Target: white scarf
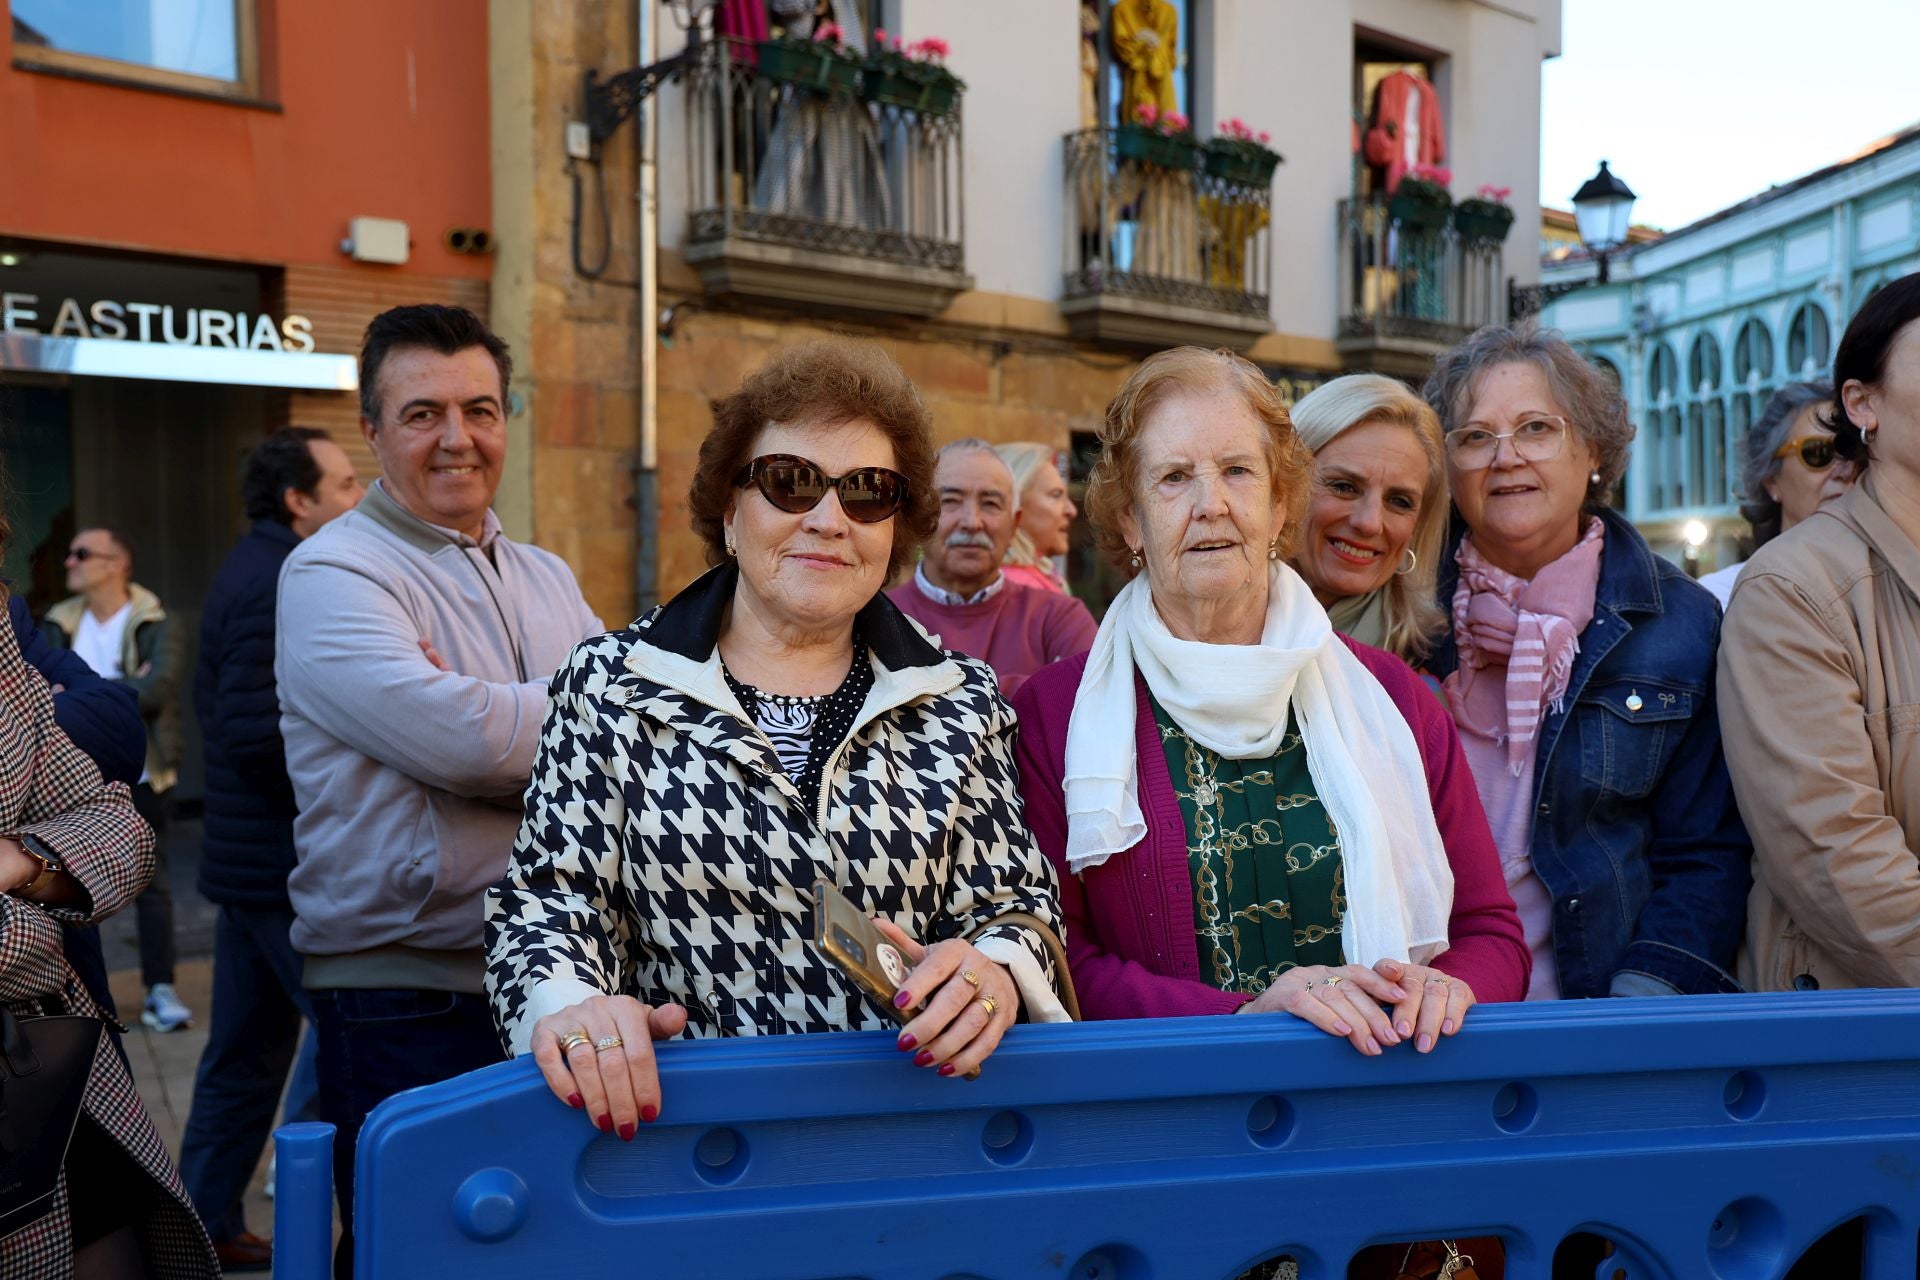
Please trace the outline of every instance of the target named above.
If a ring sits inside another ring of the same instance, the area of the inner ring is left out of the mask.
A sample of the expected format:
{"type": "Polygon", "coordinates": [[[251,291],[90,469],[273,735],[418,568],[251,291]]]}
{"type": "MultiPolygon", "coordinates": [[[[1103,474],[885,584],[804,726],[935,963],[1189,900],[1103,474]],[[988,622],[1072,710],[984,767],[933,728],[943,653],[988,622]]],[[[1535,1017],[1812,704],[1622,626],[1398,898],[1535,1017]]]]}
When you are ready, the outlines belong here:
{"type": "Polygon", "coordinates": [[[1191,739],[1228,759],[1262,759],[1278,751],[1292,702],[1305,743],[1310,775],[1340,837],[1348,903],[1341,943],[1346,961],[1370,966],[1383,958],[1423,964],[1446,949],[1454,879],[1432,811],[1423,761],[1405,717],[1375,678],[1340,640],[1303,579],[1288,564],[1273,562],[1266,625],[1258,646],[1225,646],[1182,640],[1172,634],[1156,610],[1144,574],[1122,588],[1099,628],[1072,711],[1065,751],[1068,865],[1077,874],[1139,844],[1146,834],[1138,783],[1136,668],[1162,707],[1191,739]]]}

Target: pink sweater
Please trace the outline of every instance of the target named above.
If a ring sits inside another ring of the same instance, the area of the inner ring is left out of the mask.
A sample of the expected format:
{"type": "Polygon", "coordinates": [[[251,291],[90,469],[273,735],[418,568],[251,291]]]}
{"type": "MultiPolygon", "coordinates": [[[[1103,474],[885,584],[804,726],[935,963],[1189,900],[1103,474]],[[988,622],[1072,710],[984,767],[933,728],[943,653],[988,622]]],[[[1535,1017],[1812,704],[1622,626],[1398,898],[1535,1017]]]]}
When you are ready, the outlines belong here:
{"type": "Polygon", "coordinates": [[[892,601],[940,640],[943,648],[987,661],[998,676],[1004,694],[1010,697],[1029,676],[1046,664],[1089,651],[1098,628],[1084,603],[1072,596],[1007,581],[989,600],[976,604],[953,606],[933,602],[910,580],[886,593],[892,601]]]}
{"type": "MultiPolygon", "coordinates": [[[[1143,680],[1137,679],[1136,743],[1142,808],[1149,829],[1141,844],[1076,877],[1068,873],[1065,860],[1064,749],[1071,712],[1085,664],[1083,656],[1039,672],[1011,699],[1021,725],[1017,750],[1027,822],[1059,874],[1069,965],[1087,1019],[1232,1013],[1253,997],[1219,990],[1201,979],[1193,924],[1193,891],[1185,827],[1143,680]]],[[[1455,879],[1448,948],[1434,966],[1467,982],[1482,1002],[1519,1001],[1526,992],[1531,959],[1465,757],[1449,714],[1397,657],[1341,636],[1407,717],[1426,765],[1429,794],[1455,879]]]]}

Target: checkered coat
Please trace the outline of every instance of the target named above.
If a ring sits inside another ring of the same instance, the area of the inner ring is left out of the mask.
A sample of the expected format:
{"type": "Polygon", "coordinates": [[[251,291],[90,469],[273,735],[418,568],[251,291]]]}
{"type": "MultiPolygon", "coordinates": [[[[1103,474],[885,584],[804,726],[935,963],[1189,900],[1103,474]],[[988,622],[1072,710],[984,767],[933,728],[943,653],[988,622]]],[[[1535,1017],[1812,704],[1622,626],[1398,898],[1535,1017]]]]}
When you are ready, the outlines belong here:
{"type": "MultiPolygon", "coordinates": [[[[1014,721],[986,664],[943,653],[883,595],[861,610],[860,632],[870,649],[876,681],[848,737],[829,762],[814,814],[726,684],[715,648],[739,571],[731,564],[712,571],[635,627],[582,643],[556,675],[520,830],[507,874],[487,898],[488,991],[510,1052],[527,1053],[534,1022],[591,994],[618,993],[687,1007],[689,1036],[704,1037],[880,1028],[892,1025],[811,942],[813,880],[829,878],[859,907],[928,942],[969,934],[1008,912],[1029,912],[1058,928],[1055,876],[1025,826],[1013,762],[1014,721]]],[[[1010,968],[1030,1009],[1051,996],[1052,964],[1040,939],[1022,927],[991,927],[975,945],[1010,968]]]]}
{"type": "MultiPolygon", "coordinates": [[[[125,784],[104,782],[94,764],[56,727],[49,685],[23,663],[11,627],[0,627],[0,832],[37,835],[62,856],[91,899],[84,907],[44,907],[0,893],[0,997],[17,1016],[66,1013],[104,1017],[63,959],[60,922],[93,923],[127,906],[154,873],[153,834],[135,811],[125,784]]],[[[149,1273],[165,1280],[199,1280],[220,1275],[215,1256],[124,1063],[103,1034],[83,1100],[84,1111],[151,1177],[160,1193],[140,1228],[149,1273]]],[[[68,1277],[72,1269],[67,1190],[63,1176],[50,1213],[0,1240],[0,1277],[68,1277]]]]}

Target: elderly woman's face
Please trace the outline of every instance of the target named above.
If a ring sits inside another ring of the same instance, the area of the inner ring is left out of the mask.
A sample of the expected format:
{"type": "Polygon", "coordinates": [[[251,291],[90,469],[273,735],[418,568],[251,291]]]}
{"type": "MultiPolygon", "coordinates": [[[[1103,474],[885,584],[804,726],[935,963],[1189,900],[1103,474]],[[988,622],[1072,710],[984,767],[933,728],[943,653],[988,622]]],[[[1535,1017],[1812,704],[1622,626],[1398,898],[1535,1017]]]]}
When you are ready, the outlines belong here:
{"type": "Polygon", "coordinates": [[[1058,469],[1052,462],[1045,462],[1034,472],[1021,496],[1019,527],[1029,535],[1039,556],[1047,557],[1067,554],[1070,548],[1071,524],[1077,512],[1058,469]]]}
{"type": "Polygon", "coordinates": [[[1313,458],[1312,502],[1308,510],[1304,542],[1293,562],[1323,604],[1371,592],[1386,584],[1402,564],[1422,511],[1430,470],[1427,456],[1412,428],[1393,422],[1367,422],[1351,427],[1322,447],[1313,458]]]}
{"type": "MultiPolygon", "coordinates": [[[[830,490],[810,511],[794,514],[777,509],[753,486],[737,489],[726,527],[735,547],[744,586],[773,623],[806,633],[838,631],[879,592],[885,581],[897,515],[875,523],[854,522],[843,512],[838,493],[830,490]]],[[[876,424],[863,418],[834,426],[770,424],[755,439],[749,459],[772,454],[798,455],[834,478],[865,466],[896,467],[894,446],[876,424]]]]}
{"type": "Polygon", "coordinates": [[[1141,423],[1132,509],[1122,521],[1122,533],[1143,559],[1156,605],[1172,626],[1178,617],[1201,617],[1225,603],[1265,612],[1268,548],[1284,527],[1284,511],[1275,499],[1267,452],[1268,427],[1235,391],[1178,391],[1157,404],[1141,423]]]}
{"type": "MultiPolygon", "coordinates": [[[[1496,564],[1526,579],[1576,545],[1582,528],[1581,513],[1597,458],[1576,422],[1564,433],[1557,456],[1542,460],[1523,459],[1511,440],[1500,440],[1488,466],[1463,470],[1449,448],[1448,469],[1453,500],[1470,529],[1479,550],[1496,564]]],[[[1473,427],[1501,435],[1519,430],[1524,424],[1568,416],[1566,407],[1556,402],[1545,374],[1530,361],[1496,364],[1482,375],[1467,415],[1452,428],[1473,427]]]]}
{"type": "MultiPolygon", "coordinates": [[[[1790,529],[1810,516],[1824,504],[1841,496],[1853,486],[1856,476],[1852,462],[1829,455],[1829,464],[1816,470],[1807,464],[1796,448],[1779,461],[1776,475],[1766,483],[1767,492],[1781,505],[1781,531],[1790,529]]],[[[1833,434],[1821,421],[1822,404],[1804,406],[1795,417],[1783,444],[1795,446],[1806,440],[1831,440],[1833,434]]]]}

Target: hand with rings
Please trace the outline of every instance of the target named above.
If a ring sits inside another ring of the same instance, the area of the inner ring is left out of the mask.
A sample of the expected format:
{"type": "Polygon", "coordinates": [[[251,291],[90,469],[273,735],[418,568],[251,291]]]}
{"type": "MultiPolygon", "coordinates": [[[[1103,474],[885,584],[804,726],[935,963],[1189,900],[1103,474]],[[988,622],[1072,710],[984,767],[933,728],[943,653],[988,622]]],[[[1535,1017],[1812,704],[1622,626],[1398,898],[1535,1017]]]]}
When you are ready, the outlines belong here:
{"type": "Polygon", "coordinates": [[[1382,1006],[1403,1004],[1409,997],[1405,987],[1375,970],[1360,965],[1299,967],[1280,974],[1258,997],[1240,1008],[1239,1013],[1287,1012],[1331,1034],[1345,1037],[1362,1053],[1374,1057],[1406,1037],[1398,1033],[1382,1006]]]}
{"type": "Polygon", "coordinates": [[[686,1025],[686,1011],[679,1005],[648,1006],[629,996],[594,996],[538,1020],[532,1032],[533,1054],[553,1094],[572,1107],[583,1110],[599,1130],[631,1140],[639,1122],[651,1122],[659,1115],[661,1099],[652,1041],[677,1037],[686,1025]]]}
{"type": "Polygon", "coordinates": [[[946,940],[926,949],[889,921],[875,918],[875,925],[900,948],[914,967],[900,985],[899,1008],[920,1010],[900,1031],[896,1046],[904,1052],[913,1052],[916,1066],[936,1067],[941,1076],[964,1075],[979,1066],[995,1049],[1008,1028],[1016,1021],[1021,1003],[1017,987],[1008,971],[965,940],[946,940]]]}
{"type": "Polygon", "coordinates": [[[1470,986],[1465,981],[1430,967],[1384,959],[1373,966],[1380,975],[1396,983],[1409,994],[1393,1010],[1393,1022],[1401,1038],[1414,1040],[1419,1053],[1430,1052],[1440,1036],[1454,1035],[1463,1024],[1467,1011],[1477,1002],[1470,986]]]}

